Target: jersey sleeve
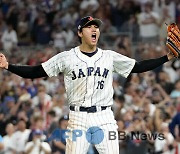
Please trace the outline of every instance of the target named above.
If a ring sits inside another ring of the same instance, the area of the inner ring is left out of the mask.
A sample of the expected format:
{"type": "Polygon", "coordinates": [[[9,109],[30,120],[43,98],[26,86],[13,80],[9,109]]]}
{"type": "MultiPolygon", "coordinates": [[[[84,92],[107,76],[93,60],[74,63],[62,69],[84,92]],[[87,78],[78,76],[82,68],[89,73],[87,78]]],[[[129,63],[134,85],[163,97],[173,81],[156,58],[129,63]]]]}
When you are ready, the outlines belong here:
{"type": "Polygon", "coordinates": [[[115,72],[121,75],[126,78],[127,78],[130,73],[132,70],[135,64],[135,59],[130,58],[126,56],[120,54],[113,51],[112,53],[113,57],[113,62],[114,72],[115,72]]]}
{"type": "Polygon", "coordinates": [[[64,63],[65,59],[65,57],[66,57],[64,52],[60,53],[54,56],[47,61],[41,64],[43,68],[49,77],[58,76],[59,73],[64,71],[65,67],[64,63]]]}

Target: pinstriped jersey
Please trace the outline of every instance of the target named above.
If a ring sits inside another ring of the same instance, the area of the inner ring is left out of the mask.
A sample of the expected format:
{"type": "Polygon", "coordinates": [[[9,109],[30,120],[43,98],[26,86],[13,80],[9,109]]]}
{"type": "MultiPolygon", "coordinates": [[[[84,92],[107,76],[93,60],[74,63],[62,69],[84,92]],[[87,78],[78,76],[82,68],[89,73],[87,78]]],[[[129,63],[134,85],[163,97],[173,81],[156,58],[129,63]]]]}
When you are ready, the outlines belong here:
{"type": "Polygon", "coordinates": [[[49,59],[49,60],[41,64],[43,68],[49,77],[56,76],[61,72],[64,73],[64,77],[65,87],[69,104],[69,105],[89,107],[92,106],[111,106],[113,103],[113,89],[112,85],[113,77],[113,71],[125,77],[126,78],[130,73],[135,64],[135,60],[115,52],[111,50],[103,50],[99,48],[98,49],[97,53],[90,57],[86,55],[81,52],[79,46],[71,49],[72,50],[62,52],[49,59]]]}

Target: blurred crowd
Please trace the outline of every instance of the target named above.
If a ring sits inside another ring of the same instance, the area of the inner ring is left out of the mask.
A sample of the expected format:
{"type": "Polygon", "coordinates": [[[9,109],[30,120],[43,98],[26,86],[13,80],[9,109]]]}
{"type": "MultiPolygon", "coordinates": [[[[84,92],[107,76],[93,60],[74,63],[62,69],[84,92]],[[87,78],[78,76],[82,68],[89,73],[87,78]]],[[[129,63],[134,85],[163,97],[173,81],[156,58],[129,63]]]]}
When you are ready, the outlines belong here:
{"type": "MultiPolygon", "coordinates": [[[[101,35],[99,46],[103,48],[108,48],[137,60],[141,60],[159,57],[165,55],[168,51],[165,45],[166,35],[167,35],[165,23],[169,24],[175,22],[180,26],[180,2],[176,0],[73,0],[0,0],[0,47],[10,63],[18,64],[37,65],[47,60],[54,55],[69,48],[79,44],[77,36],[77,30],[76,26],[79,19],[86,15],[90,15],[101,19],[104,23],[101,29],[101,35]]],[[[180,61],[176,59],[154,70],[138,74],[131,74],[126,80],[115,73],[113,82],[114,92],[114,104],[112,108],[120,131],[126,135],[125,139],[119,139],[120,149],[120,154],[177,154],[178,145],[180,150],[180,77],[180,61]],[[153,139],[149,138],[143,139],[131,138],[132,132],[161,135],[160,138],[153,139]]],[[[68,104],[64,87],[63,74],[59,74],[59,78],[24,79],[5,70],[1,70],[0,77],[0,153],[10,154],[15,153],[30,153],[34,154],[45,153],[63,154],[65,149],[65,140],[58,141],[54,140],[48,141],[48,139],[56,128],[62,130],[67,128],[68,120],[68,104]]],[[[89,151],[89,154],[94,154],[98,152],[92,146],[89,151]]]]}

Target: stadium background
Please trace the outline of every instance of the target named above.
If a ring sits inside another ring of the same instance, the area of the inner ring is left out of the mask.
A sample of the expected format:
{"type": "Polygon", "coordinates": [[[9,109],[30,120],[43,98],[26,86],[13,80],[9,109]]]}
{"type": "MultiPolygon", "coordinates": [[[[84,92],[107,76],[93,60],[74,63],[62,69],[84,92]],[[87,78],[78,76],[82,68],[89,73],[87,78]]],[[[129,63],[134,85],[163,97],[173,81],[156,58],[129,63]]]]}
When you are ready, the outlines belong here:
{"type": "MultiPolygon", "coordinates": [[[[165,23],[175,22],[180,26],[180,2],[177,0],[153,0],[149,1],[145,0],[0,0],[0,47],[3,53],[7,56],[10,63],[19,64],[36,65],[45,61],[57,53],[61,52],[79,44],[77,36],[77,30],[76,25],[78,20],[82,17],[88,15],[102,19],[104,23],[101,29],[101,34],[99,47],[106,49],[110,49],[138,60],[153,58],[161,56],[168,52],[165,46],[166,33],[166,28],[165,23]],[[145,17],[143,13],[148,7],[149,11],[149,16],[145,17]],[[156,17],[156,19],[149,19],[152,12],[156,17]],[[147,31],[144,31],[145,26],[153,27],[147,31]],[[149,20],[148,24],[144,25],[142,20],[149,20]]],[[[156,153],[160,152],[165,153],[171,153],[175,154],[178,143],[169,131],[168,126],[174,116],[180,112],[180,61],[177,59],[149,72],[138,74],[131,74],[127,80],[114,73],[114,80],[113,85],[115,92],[113,109],[120,131],[129,132],[134,132],[138,131],[146,133],[163,133],[165,137],[164,141],[156,140],[132,140],[128,139],[119,141],[120,147],[120,153],[125,154],[138,153],[136,154],[156,153]]],[[[33,139],[33,132],[29,138],[29,133],[40,128],[47,137],[51,134],[55,128],[66,129],[67,123],[68,107],[62,74],[57,78],[44,78],[32,80],[28,79],[23,79],[5,70],[0,70],[0,136],[1,134],[0,145],[1,153],[11,153],[8,149],[12,149],[16,152],[21,154],[24,149],[26,143],[33,139]],[[7,135],[10,134],[7,140],[7,135]]],[[[63,153],[64,145],[51,141],[49,144],[53,153],[63,153]],[[57,150],[59,145],[62,150],[57,150]]],[[[91,146],[89,153],[97,153],[91,146]]],[[[175,129],[176,135],[178,130],[179,129],[175,129]]]]}

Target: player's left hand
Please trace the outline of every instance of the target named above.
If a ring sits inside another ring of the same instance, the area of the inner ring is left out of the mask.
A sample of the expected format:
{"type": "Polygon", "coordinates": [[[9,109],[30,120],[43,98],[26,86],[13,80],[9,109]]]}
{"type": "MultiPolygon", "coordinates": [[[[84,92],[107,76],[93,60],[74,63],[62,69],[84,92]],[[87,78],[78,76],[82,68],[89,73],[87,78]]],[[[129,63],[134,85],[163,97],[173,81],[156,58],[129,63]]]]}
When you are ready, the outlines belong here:
{"type": "Polygon", "coordinates": [[[167,38],[166,45],[170,50],[170,52],[175,56],[173,57],[179,58],[180,56],[180,31],[178,27],[175,23],[173,23],[167,26],[168,37],[167,35],[167,38]]]}
{"type": "Polygon", "coordinates": [[[170,52],[167,54],[168,60],[174,59],[175,57],[173,53],[171,52],[170,52]]]}

